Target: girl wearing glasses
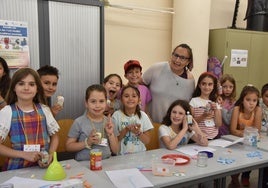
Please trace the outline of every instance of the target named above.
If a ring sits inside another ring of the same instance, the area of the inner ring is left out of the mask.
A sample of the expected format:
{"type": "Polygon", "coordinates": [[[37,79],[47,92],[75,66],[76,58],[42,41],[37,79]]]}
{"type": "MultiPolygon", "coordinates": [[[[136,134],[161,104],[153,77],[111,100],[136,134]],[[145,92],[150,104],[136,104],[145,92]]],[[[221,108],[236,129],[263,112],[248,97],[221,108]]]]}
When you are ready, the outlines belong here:
{"type": "Polygon", "coordinates": [[[193,67],[193,56],[192,49],[186,44],[179,44],[172,52],[170,60],[166,62],[157,63],[151,66],[143,75],[143,82],[148,86],[150,90],[152,95],[152,99],[150,111],[150,114],[154,122],[160,123],[162,120],[164,115],[172,102],[178,99],[189,101],[191,98],[195,85],[195,81],[191,71],[193,67]]]}

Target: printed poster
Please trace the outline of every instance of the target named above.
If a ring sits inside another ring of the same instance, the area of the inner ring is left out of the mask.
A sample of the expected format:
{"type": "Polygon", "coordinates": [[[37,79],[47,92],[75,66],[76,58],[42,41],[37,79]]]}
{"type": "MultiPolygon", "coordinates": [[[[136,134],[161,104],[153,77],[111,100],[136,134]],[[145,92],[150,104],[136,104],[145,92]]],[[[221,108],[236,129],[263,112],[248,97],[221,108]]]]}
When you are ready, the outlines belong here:
{"type": "Polygon", "coordinates": [[[2,57],[6,60],[9,67],[12,68],[26,67],[29,65],[30,61],[29,55],[28,36],[28,29],[27,24],[26,22],[10,21],[4,20],[0,20],[0,56],[2,57]]]}
{"type": "Polygon", "coordinates": [[[231,52],[231,58],[230,67],[247,67],[248,55],[248,50],[244,50],[232,49],[231,52]]]}

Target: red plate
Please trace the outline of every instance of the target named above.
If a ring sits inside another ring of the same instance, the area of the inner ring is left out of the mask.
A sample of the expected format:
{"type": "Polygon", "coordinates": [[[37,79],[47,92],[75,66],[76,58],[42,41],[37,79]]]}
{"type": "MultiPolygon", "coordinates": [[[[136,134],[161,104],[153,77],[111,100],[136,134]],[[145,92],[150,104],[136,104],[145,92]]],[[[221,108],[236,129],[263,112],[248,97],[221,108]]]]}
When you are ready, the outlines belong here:
{"type": "Polygon", "coordinates": [[[181,165],[186,164],[190,162],[190,158],[187,156],[179,154],[169,154],[162,156],[162,159],[173,159],[175,161],[175,165],[181,165]]]}

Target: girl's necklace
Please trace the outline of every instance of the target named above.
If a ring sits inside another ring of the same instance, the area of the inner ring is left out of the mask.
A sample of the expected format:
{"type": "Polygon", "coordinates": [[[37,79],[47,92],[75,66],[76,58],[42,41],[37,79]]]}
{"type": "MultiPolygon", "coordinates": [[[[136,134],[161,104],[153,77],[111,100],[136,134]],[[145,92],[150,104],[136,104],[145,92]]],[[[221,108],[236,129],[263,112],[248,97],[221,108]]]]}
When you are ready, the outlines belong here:
{"type": "MultiPolygon", "coordinates": [[[[87,116],[90,121],[90,125],[92,128],[94,130],[100,134],[99,136],[102,138],[103,136],[104,138],[104,128],[105,120],[103,117],[102,120],[102,124],[99,129],[97,127],[96,129],[95,123],[97,123],[96,121],[94,124],[94,122],[90,116],[88,114],[87,116]]],[[[100,123],[101,123],[101,122],[97,122],[100,123]]]]}

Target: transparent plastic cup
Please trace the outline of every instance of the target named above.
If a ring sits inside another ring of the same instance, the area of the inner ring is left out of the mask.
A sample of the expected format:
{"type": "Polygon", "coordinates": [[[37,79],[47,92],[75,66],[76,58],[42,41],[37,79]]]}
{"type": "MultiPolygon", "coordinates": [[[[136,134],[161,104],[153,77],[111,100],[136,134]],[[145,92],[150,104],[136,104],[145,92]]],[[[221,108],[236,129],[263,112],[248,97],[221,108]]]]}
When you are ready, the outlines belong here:
{"type": "Polygon", "coordinates": [[[199,152],[197,156],[197,166],[200,167],[207,167],[208,163],[208,158],[207,153],[201,152],[199,152]]]}

